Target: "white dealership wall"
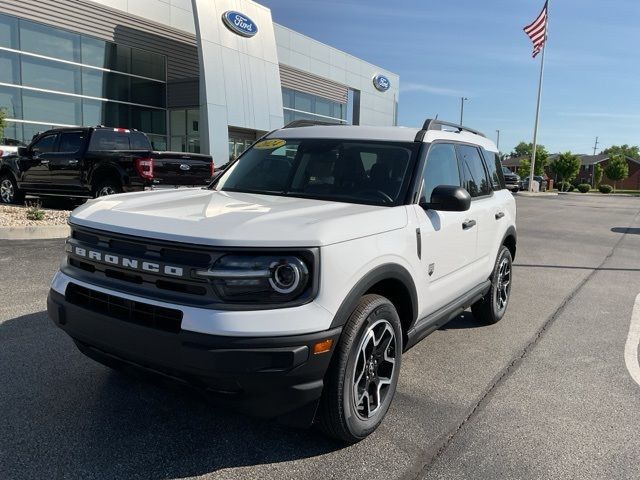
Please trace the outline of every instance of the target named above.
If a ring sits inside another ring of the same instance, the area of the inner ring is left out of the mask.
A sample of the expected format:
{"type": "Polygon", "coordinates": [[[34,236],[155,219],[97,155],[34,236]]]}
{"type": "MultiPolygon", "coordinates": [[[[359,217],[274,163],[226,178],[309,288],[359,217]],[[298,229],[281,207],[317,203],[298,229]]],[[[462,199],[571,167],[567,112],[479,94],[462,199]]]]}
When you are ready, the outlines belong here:
{"type": "MultiPolygon", "coordinates": [[[[396,124],[396,107],[399,95],[399,76],[393,73],[285,27],[272,22],[270,9],[250,0],[193,0],[198,6],[203,46],[202,57],[205,71],[201,71],[201,116],[206,112],[214,154],[218,159],[227,157],[227,126],[238,127],[265,131],[282,126],[283,112],[277,65],[281,64],[337,82],[360,92],[359,124],[365,125],[387,126],[396,124]],[[223,24],[221,17],[226,10],[240,11],[250,17],[258,25],[258,34],[251,38],[245,38],[231,32],[223,24]],[[385,75],[391,82],[390,90],[381,93],[373,86],[373,77],[379,74],[385,75]]],[[[192,0],[91,0],[98,3],[192,34],[196,34],[192,0]]],[[[207,130],[202,128],[201,135],[207,130]]]]}

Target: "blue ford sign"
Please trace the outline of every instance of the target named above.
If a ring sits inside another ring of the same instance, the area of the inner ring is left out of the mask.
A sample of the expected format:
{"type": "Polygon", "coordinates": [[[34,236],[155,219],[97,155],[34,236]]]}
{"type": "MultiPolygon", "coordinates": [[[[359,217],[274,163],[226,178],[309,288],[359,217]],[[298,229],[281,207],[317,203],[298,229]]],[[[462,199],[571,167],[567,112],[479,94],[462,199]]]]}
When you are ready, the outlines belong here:
{"type": "Polygon", "coordinates": [[[235,11],[228,11],[223,14],[222,19],[224,23],[230,30],[239,35],[246,37],[252,37],[257,34],[258,29],[255,23],[250,18],[245,15],[235,11]]]}
{"type": "Polygon", "coordinates": [[[387,91],[390,87],[391,85],[390,81],[386,76],[379,74],[374,77],[373,80],[374,87],[379,91],[383,92],[387,91]]]}

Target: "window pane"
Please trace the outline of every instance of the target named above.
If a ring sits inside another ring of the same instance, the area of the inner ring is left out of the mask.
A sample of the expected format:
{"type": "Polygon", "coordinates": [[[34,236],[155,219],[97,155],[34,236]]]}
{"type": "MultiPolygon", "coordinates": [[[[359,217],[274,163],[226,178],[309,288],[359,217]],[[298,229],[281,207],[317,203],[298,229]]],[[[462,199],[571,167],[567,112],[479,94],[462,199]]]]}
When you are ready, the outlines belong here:
{"type": "Polygon", "coordinates": [[[124,150],[130,150],[130,136],[124,132],[117,132],[110,130],[99,129],[94,131],[91,137],[88,149],[91,151],[124,150]]]}
{"type": "Polygon", "coordinates": [[[47,56],[71,61],[80,62],[80,35],[72,33],[35,23],[22,20],[20,23],[20,42],[22,50],[47,56]]]}
{"type": "Polygon", "coordinates": [[[0,50],[0,82],[21,85],[20,78],[19,57],[18,53],[8,52],[0,50]]]}
{"type": "Polygon", "coordinates": [[[187,138],[187,152],[192,153],[200,153],[200,140],[199,136],[190,136],[188,137],[187,138]]]}
{"type": "Polygon", "coordinates": [[[78,152],[83,145],[87,133],[81,132],[70,132],[60,134],[60,139],[59,143],[58,152],[71,153],[78,152]]]}
{"type": "Polygon", "coordinates": [[[456,147],[461,165],[463,181],[463,185],[472,197],[487,195],[492,192],[491,184],[487,178],[481,157],[477,148],[465,145],[457,145],[456,147]]]}
{"type": "Polygon", "coordinates": [[[103,106],[104,102],[99,101],[95,100],[82,99],[82,125],[87,126],[95,126],[105,124],[103,117],[103,106]]]}
{"type": "Polygon", "coordinates": [[[434,188],[440,185],[447,185],[460,186],[460,179],[458,163],[454,146],[449,144],[436,144],[432,145],[429,151],[423,176],[422,192],[420,198],[421,203],[429,203],[434,188]]]}
{"type": "Polygon", "coordinates": [[[107,42],[89,37],[82,36],[81,41],[81,47],[82,63],[85,64],[105,68],[107,68],[107,42]]]}
{"type": "Polygon", "coordinates": [[[31,148],[33,153],[45,153],[53,151],[54,146],[57,135],[48,135],[38,140],[31,148]]]}
{"type": "Polygon", "coordinates": [[[313,108],[314,98],[313,96],[308,94],[296,91],[295,94],[294,109],[306,112],[313,112],[313,108]]]}
{"type": "Polygon", "coordinates": [[[150,135],[148,136],[150,143],[151,141],[151,148],[156,151],[166,151],[167,149],[167,140],[165,136],[154,135],[150,135]]]}
{"type": "Polygon", "coordinates": [[[488,152],[483,149],[483,152],[490,178],[491,178],[492,186],[494,190],[499,190],[505,188],[505,184],[500,160],[498,154],[494,152],[488,152]]]}
{"type": "Polygon", "coordinates": [[[12,145],[16,141],[23,142],[22,128],[22,124],[11,122],[6,122],[2,135],[4,137],[0,141],[0,143],[12,145]]]}
{"type": "Polygon", "coordinates": [[[4,15],[0,15],[0,46],[15,49],[19,49],[18,40],[18,22],[16,18],[4,15]]]}
{"type": "Polygon", "coordinates": [[[333,102],[317,97],[315,102],[316,106],[314,113],[321,115],[328,116],[332,116],[333,112],[333,102]]]}
{"type": "Polygon", "coordinates": [[[130,106],[111,102],[105,102],[103,105],[103,124],[106,126],[125,128],[133,128],[131,124],[130,106]]]}
{"type": "Polygon", "coordinates": [[[83,95],[122,101],[130,101],[130,78],[124,75],[85,68],[82,73],[83,95]]]}
{"type": "Polygon", "coordinates": [[[25,90],[23,92],[23,111],[25,120],[63,124],[70,125],[81,125],[81,106],[80,99],[63,95],[51,94],[25,90]]]}
{"type": "Polygon", "coordinates": [[[166,111],[141,107],[131,106],[131,121],[129,125],[130,128],[134,128],[146,133],[153,133],[162,135],[166,134],[166,111]]]}
{"type": "Polygon", "coordinates": [[[161,107],[165,107],[166,91],[166,85],[163,83],[131,77],[130,76],[131,88],[130,102],[146,105],[161,107]]]}
{"type": "Polygon", "coordinates": [[[190,135],[198,134],[199,130],[199,110],[187,110],[187,134],[190,135]]]}
{"type": "MultiPolygon", "coordinates": [[[[174,110],[170,112],[170,123],[171,133],[173,136],[186,135],[186,110],[174,110]]],[[[185,151],[180,149],[179,151],[185,151]]],[[[172,143],[173,146],[173,140],[172,143]]]]}
{"type": "Polygon", "coordinates": [[[286,88],[282,88],[283,102],[283,106],[286,108],[294,108],[294,95],[293,90],[286,88]]]}
{"type": "Polygon", "coordinates": [[[165,56],[133,48],[131,52],[131,73],[137,75],[160,80],[166,81],[165,56]]]}
{"type": "Polygon", "coordinates": [[[80,67],[23,55],[21,60],[22,66],[22,79],[23,85],[52,90],[71,93],[81,93],[80,84],[80,67]]]}
{"type": "Polygon", "coordinates": [[[25,143],[29,144],[32,140],[34,136],[53,128],[52,126],[35,124],[31,124],[25,123],[23,126],[23,136],[25,143]]]}

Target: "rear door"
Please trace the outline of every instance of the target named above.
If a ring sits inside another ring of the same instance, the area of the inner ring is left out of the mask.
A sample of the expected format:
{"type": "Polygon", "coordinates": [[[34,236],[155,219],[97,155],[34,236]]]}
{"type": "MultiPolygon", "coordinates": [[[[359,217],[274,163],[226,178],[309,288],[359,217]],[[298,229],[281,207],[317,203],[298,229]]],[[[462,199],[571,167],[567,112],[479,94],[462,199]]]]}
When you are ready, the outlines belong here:
{"type": "Polygon", "coordinates": [[[59,134],[57,152],[53,153],[50,158],[49,167],[52,182],[55,188],[66,190],[79,190],[81,187],[81,179],[80,175],[82,159],[88,134],[87,130],[79,130],[77,131],[64,131],[59,134]]]}
{"type": "Polygon", "coordinates": [[[476,285],[487,279],[492,269],[495,258],[491,258],[495,245],[495,241],[497,204],[493,194],[493,183],[489,177],[479,148],[473,145],[460,144],[456,146],[464,188],[469,192],[472,198],[469,216],[476,222],[475,227],[478,239],[474,262],[473,277],[476,285]]]}
{"type": "MultiPolygon", "coordinates": [[[[473,275],[474,262],[477,257],[477,236],[478,230],[475,226],[466,227],[473,218],[472,212],[449,212],[424,209],[418,205],[414,205],[419,224],[418,240],[421,244],[421,279],[428,287],[430,312],[420,312],[423,317],[444,306],[470,290],[478,284],[473,275]]],[[[422,184],[419,197],[420,203],[428,203],[434,188],[440,185],[450,185],[461,186],[461,175],[455,145],[448,143],[435,143],[430,146],[422,176],[422,184]]]]}
{"type": "Polygon", "coordinates": [[[51,181],[49,169],[49,164],[57,145],[58,133],[52,133],[43,135],[30,145],[27,156],[19,159],[20,169],[23,173],[22,178],[23,187],[27,189],[39,190],[40,189],[49,189],[51,186],[51,181]]]}

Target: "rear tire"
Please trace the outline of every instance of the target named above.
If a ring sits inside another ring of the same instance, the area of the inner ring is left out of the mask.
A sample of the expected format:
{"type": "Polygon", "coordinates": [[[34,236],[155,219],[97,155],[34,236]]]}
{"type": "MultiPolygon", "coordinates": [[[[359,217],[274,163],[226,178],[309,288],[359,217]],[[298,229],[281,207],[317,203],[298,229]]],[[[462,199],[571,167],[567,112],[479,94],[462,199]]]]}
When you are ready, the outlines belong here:
{"type": "Polygon", "coordinates": [[[377,429],[385,417],[395,393],[401,365],[402,345],[402,334],[401,325],[396,309],[390,301],[379,295],[368,294],[363,296],[346,324],[325,379],[323,394],[318,411],[316,424],[319,429],[329,436],[348,443],[354,443],[363,439],[377,429]]]}
{"type": "Polygon", "coordinates": [[[9,173],[5,173],[0,176],[0,203],[5,204],[19,204],[23,203],[26,194],[18,188],[17,183],[13,176],[9,173]]]}
{"type": "Polygon", "coordinates": [[[105,179],[98,183],[94,191],[94,198],[97,198],[110,195],[121,193],[123,192],[122,183],[115,179],[105,179]]]}
{"type": "Polygon", "coordinates": [[[512,257],[510,251],[503,245],[500,250],[491,276],[491,288],[484,298],[472,305],[471,309],[474,316],[477,320],[485,324],[494,324],[500,321],[503,317],[506,311],[509,301],[512,282],[512,257]]]}

